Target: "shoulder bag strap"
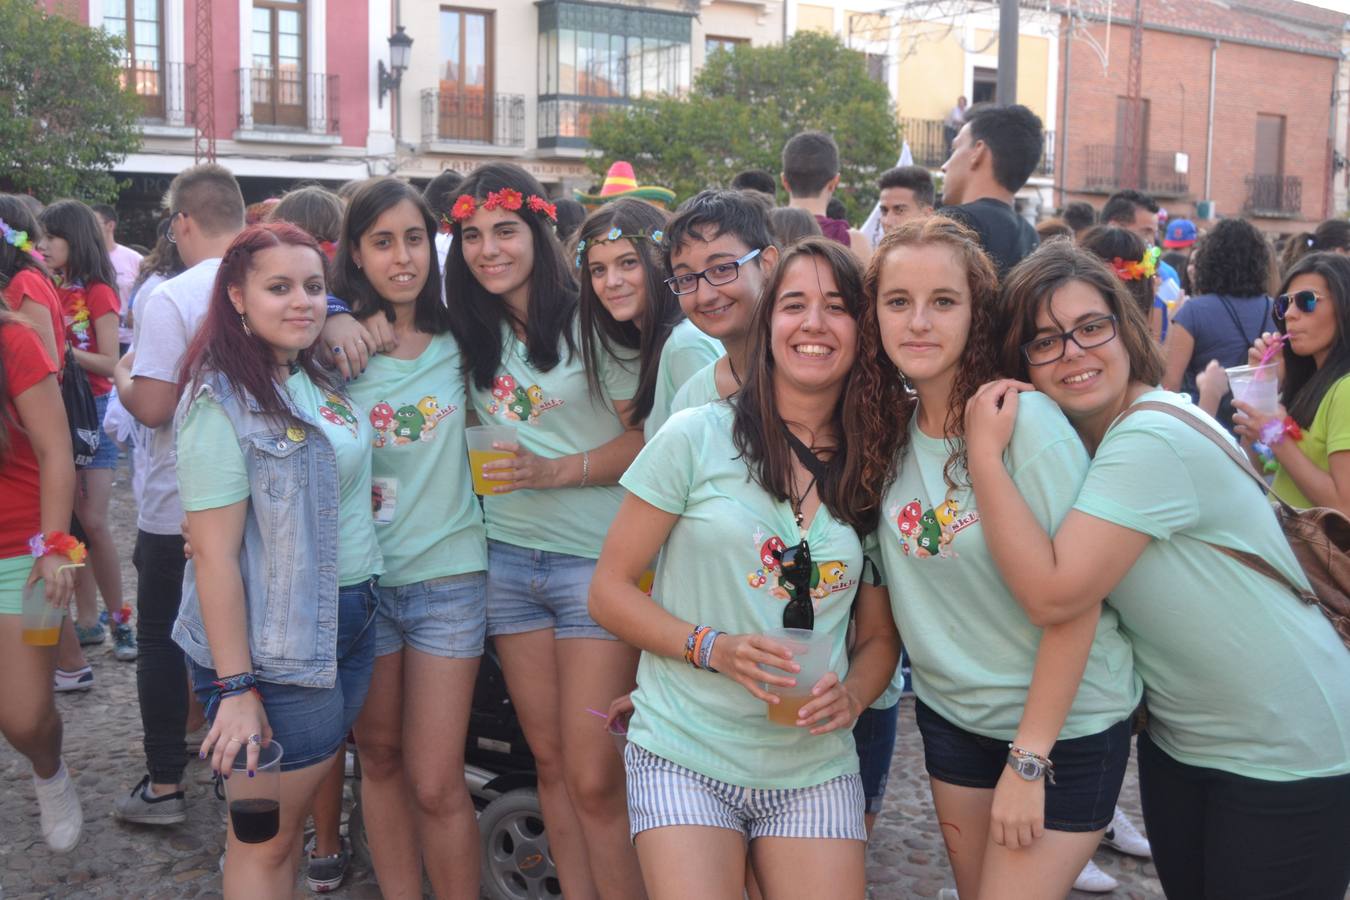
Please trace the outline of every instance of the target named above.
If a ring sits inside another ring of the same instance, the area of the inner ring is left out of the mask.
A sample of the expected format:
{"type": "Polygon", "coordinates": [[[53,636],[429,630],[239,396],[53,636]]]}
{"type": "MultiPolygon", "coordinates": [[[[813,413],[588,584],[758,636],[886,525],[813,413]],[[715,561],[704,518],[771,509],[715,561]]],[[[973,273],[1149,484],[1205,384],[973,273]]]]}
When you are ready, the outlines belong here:
{"type": "MultiPolygon", "coordinates": [[[[1185,422],[1216,445],[1258,484],[1265,494],[1274,498],[1285,515],[1295,515],[1297,511],[1276,494],[1257,471],[1244,453],[1219,435],[1203,420],[1192,413],[1173,404],[1157,401],[1143,401],[1134,404],[1121,413],[1113,423],[1113,427],[1135,412],[1148,410],[1165,413],[1185,422]]],[[[1301,600],[1308,603],[1316,602],[1315,596],[1292,582],[1289,578],[1259,555],[1206,541],[1200,541],[1263,575],[1287,587],[1301,600]]]]}

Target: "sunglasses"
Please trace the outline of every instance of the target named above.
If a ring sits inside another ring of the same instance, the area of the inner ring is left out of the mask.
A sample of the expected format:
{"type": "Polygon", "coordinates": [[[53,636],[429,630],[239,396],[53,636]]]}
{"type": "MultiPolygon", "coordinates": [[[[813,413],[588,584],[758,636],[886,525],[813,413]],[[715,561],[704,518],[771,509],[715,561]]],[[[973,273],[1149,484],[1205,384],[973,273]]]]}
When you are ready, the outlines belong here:
{"type": "Polygon", "coordinates": [[[1281,295],[1275,298],[1273,312],[1275,318],[1284,319],[1291,305],[1296,306],[1299,311],[1305,314],[1312,314],[1320,297],[1314,290],[1303,290],[1294,293],[1281,295]]]}
{"type": "Polygon", "coordinates": [[[773,551],[773,555],[780,565],[781,579],[791,586],[791,598],[784,608],[782,622],[783,627],[807,630],[814,630],[814,609],[810,591],[813,566],[807,541],[803,539],[796,545],[773,551]]]}

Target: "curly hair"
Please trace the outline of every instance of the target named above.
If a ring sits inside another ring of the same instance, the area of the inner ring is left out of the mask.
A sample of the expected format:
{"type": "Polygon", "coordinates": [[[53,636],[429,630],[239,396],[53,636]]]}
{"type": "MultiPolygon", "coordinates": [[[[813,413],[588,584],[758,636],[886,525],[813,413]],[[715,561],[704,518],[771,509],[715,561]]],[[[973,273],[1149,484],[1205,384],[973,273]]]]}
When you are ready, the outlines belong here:
{"type": "Polygon", "coordinates": [[[1272,249],[1264,236],[1246,220],[1231,218],[1220,221],[1205,237],[1196,250],[1195,266],[1196,293],[1238,297],[1263,296],[1269,292],[1272,267],[1272,249]]]}
{"type": "Polygon", "coordinates": [[[878,503],[896,474],[896,462],[908,446],[908,425],[918,401],[905,387],[905,377],[886,352],[882,342],[876,314],[882,270],[889,265],[892,252],[901,247],[941,246],[950,249],[965,271],[971,298],[972,319],[968,338],[959,360],[943,423],[950,455],[944,467],[944,478],[949,488],[957,487],[956,471],[965,468],[964,415],[966,404],[980,386],[999,376],[995,315],[998,292],[998,272],[981,247],[974,231],[946,216],[933,216],[921,222],[912,222],[886,235],[876,250],[864,278],[864,293],[872,312],[860,322],[860,372],[862,395],[887,414],[868,424],[874,428],[865,434],[865,444],[885,451],[880,470],[868,472],[868,489],[877,491],[878,503]],[[898,423],[889,410],[902,411],[898,423]]]}

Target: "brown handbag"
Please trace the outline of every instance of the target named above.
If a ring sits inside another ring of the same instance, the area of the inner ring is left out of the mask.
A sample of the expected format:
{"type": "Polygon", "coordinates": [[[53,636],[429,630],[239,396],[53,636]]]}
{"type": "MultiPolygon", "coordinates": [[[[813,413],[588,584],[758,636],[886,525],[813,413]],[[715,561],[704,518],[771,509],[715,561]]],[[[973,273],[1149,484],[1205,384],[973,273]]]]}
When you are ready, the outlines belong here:
{"type": "Polygon", "coordinates": [[[1136,412],[1150,410],[1168,414],[1189,424],[1215,444],[1277,502],[1274,512],[1294,554],[1312,587],[1311,591],[1300,588],[1264,559],[1256,554],[1206,542],[1210,546],[1291,590],[1298,599],[1309,605],[1317,605],[1330,622],[1346,647],[1350,650],[1350,519],[1337,510],[1324,507],[1296,509],[1276,495],[1245,454],[1214,431],[1213,427],[1197,416],[1172,404],[1158,401],[1144,401],[1132,405],[1117,418],[1116,423],[1136,412]]]}

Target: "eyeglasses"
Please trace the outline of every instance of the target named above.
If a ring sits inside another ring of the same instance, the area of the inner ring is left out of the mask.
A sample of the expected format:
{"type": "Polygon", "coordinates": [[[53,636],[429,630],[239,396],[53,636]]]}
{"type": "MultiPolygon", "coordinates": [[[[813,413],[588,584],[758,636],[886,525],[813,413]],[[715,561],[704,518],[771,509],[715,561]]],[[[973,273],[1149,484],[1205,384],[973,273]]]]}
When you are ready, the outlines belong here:
{"type": "Polygon", "coordinates": [[[810,591],[813,566],[807,541],[803,539],[796,545],[772,552],[780,564],[781,579],[791,586],[792,596],[784,608],[782,622],[784,628],[814,630],[814,609],[810,591]]]}
{"type": "Polygon", "coordinates": [[[1275,318],[1284,319],[1291,305],[1296,306],[1301,313],[1310,314],[1314,311],[1316,304],[1321,298],[1314,290],[1304,290],[1289,294],[1281,295],[1275,298],[1273,312],[1275,318]]]}
{"type": "Polygon", "coordinates": [[[753,259],[761,253],[762,248],[753,250],[736,260],[711,266],[699,273],[684,274],[665,279],[664,282],[676,296],[692,293],[697,290],[699,278],[705,279],[711,286],[721,286],[735,281],[738,277],[740,267],[753,259]]]}
{"type": "Polygon", "coordinates": [[[1114,315],[1107,315],[1081,324],[1063,333],[1041,336],[1022,344],[1021,349],[1029,365],[1040,366],[1053,363],[1063,358],[1070,340],[1082,350],[1095,348],[1111,341],[1117,336],[1116,322],[1118,318],[1114,315]]]}
{"type": "Polygon", "coordinates": [[[173,244],[177,244],[177,238],[174,229],[174,224],[179,215],[187,215],[179,211],[170,213],[168,221],[168,225],[166,229],[165,236],[169,243],[173,244]]]}

